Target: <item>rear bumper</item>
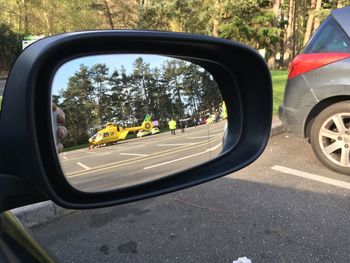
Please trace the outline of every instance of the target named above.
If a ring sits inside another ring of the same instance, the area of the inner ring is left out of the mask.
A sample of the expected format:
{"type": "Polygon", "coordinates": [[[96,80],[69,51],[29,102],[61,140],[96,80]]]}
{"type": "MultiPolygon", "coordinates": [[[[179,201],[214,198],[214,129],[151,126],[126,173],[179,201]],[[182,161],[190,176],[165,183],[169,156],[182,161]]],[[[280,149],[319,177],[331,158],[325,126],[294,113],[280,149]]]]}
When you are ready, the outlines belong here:
{"type": "Polygon", "coordinates": [[[280,105],[279,107],[278,114],[279,118],[281,121],[283,126],[286,130],[291,132],[299,136],[304,136],[303,127],[303,125],[300,119],[300,113],[295,109],[288,109],[283,106],[285,105],[280,105]]]}
{"type": "Polygon", "coordinates": [[[317,100],[313,95],[306,81],[302,76],[299,76],[288,80],[285,91],[284,100],[283,104],[279,106],[278,116],[282,122],[284,128],[289,131],[299,136],[304,137],[305,135],[305,130],[306,120],[311,109],[317,104],[317,100]]]}

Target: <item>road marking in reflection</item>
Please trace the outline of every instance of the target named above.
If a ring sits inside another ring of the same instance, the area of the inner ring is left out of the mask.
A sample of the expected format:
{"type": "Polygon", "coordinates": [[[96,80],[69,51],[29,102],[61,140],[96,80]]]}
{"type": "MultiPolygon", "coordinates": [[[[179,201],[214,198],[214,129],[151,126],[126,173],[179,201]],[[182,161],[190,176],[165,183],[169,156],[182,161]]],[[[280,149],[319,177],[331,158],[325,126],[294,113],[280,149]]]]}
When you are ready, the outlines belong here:
{"type": "Polygon", "coordinates": [[[157,144],[156,146],[162,147],[165,146],[182,146],[189,145],[187,146],[198,144],[196,143],[176,143],[172,144],[157,144]]]}
{"type": "Polygon", "coordinates": [[[224,131],[224,129],[221,129],[217,130],[210,130],[211,133],[219,133],[219,132],[223,133],[224,131]]]}
{"type": "Polygon", "coordinates": [[[136,156],[145,157],[149,155],[145,154],[141,154],[127,153],[120,153],[120,155],[132,156],[136,156]]]}
{"type": "Polygon", "coordinates": [[[218,134],[212,134],[210,135],[203,136],[191,137],[187,137],[187,139],[201,139],[205,138],[218,136],[218,134]]]}
{"type": "Polygon", "coordinates": [[[293,175],[304,178],[312,180],[331,185],[343,188],[350,190],[350,183],[321,176],[297,170],[282,166],[276,165],[270,168],[273,170],[278,171],[287,174],[293,175]]]}
{"type": "Polygon", "coordinates": [[[67,156],[63,155],[63,158],[66,160],[68,160],[67,156]]]}
{"type": "MultiPolygon", "coordinates": [[[[108,170],[116,168],[122,166],[130,165],[136,163],[141,162],[152,159],[161,157],[162,156],[166,156],[180,152],[186,151],[187,150],[191,150],[195,148],[201,147],[207,144],[207,142],[204,144],[197,144],[193,146],[185,146],[178,148],[174,149],[166,150],[159,152],[153,153],[146,157],[136,157],[133,159],[129,160],[125,160],[112,163],[95,167],[88,171],[82,171],[84,172],[79,171],[67,173],[65,174],[67,178],[73,178],[78,177],[89,174],[108,170]]],[[[211,142],[217,141],[222,139],[219,136],[218,138],[214,138],[211,142]]]]}
{"type": "Polygon", "coordinates": [[[184,160],[185,159],[187,159],[204,154],[217,149],[218,148],[223,144],[221,143],[219,143],[219,144],[202,152],[201,152],[194,154],[183,157],[169,161],[150,166],[146,167],[144,167],[145,170],[150,169],[161,166],[166,165],[170,163],[171,163],[184,160]]]}
{"type": "Polygon", "coordinates": [[[104,152],[106,153],[102,152],[101,153],[99,152],[88,152],[86,153],[93,154],[99,156],[108,155],[112,153],[110,152],[104,152]]]}
{"type": "Polygon", "coordinates": [[[111,152],[108,152],[104,153],[99,153],[98,155],[102,156],[111,154],[111,152]]]}
{"type": "Polygon", "coordinates": [[[80,162],[75,163],[86,170],[90,170],[91,168],[85,165],[80,162]]]}

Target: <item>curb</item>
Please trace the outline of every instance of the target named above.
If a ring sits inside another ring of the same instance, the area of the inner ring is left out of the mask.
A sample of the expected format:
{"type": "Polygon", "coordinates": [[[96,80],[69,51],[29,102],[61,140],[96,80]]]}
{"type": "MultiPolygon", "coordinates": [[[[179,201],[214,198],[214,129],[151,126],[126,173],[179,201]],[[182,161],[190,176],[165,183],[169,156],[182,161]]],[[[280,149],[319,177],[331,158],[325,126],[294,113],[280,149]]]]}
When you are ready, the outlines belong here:
{"type": "MultiPolygon", "coordinates": [[[[33,227],[50,222],[62,216],[72,212],[77,211],[63,208],[55,204],[51,201],[45,201],[38,203],[13,209],[11,211],[21,222],[25,227],[29,228],[33,227]]],[[[278,135],[285,131],[280,120],[274,116],[271,128],[270,137],[278,135]]]]}
{"type": "Polygon", "coordinates": [[[270,137],[278,135],[285,132],[285,130],[283,126],[282,127],[282,123],[277,117],[273,117],[272,125],[271,128],[270,137]]]}
{"type": "Polygon", "coordinates": [[[66,209],[59,206],[55,204],[51,201],[46,201],[37,203],[17,208],[10,210],[20,221],[24,226],[29,228],[32,227],[53,221],[55,219],[60,217],[64,215],[76,211],[74,210],[66,209]]]}

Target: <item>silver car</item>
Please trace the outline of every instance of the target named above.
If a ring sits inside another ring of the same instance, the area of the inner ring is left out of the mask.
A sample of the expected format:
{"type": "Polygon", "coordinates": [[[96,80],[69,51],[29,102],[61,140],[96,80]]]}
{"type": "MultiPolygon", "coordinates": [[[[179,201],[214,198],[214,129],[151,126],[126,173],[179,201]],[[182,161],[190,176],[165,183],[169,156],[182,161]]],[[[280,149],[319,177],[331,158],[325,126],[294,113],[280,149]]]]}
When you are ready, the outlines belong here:
{"type": "Polygon", "coordinates": [[[339,9],[333,10],[329,16],[317,30],[301,54],[296,57],[290,64],[287,85],[285,91],[283,104],[279,108],[279,117],[282,121],[285,128],[298,135],[308,138],[316,155],[321,162],[331,169],[340,173],[350,175],[350,52],[350,6],[339,9]]]}

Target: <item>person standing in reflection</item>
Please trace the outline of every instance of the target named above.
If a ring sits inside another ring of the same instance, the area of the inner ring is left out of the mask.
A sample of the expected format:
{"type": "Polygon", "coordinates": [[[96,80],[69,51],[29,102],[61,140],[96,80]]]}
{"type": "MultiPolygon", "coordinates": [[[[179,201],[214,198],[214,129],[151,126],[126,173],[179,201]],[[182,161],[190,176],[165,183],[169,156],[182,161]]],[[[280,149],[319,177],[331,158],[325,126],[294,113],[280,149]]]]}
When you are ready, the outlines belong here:
{"type": "Polygon", "coordinates": [[[182,134],[183,133],[185,132],[185,122],[184,121],[180,121],[180,126],[182,134]]]}
{"type": "Polygon", "coordinates": [[[65,121],[65,114],[62,109],[61,109],[58,107],[53,103],[52,104],[52,108],[53,116],[55,119],[53,120],[55,125],[54,130],[56,130],[56,148],[58,153],[59,153],[63,151],[63,144],[61,143],[62,139],[66,136],[68,132],[65,126],[63,126],[65,121]]]}
{"type": "Polygon", "coordinates": [[[169,128],[171,131],[171,135],[175,135],[176,127],[176,121],[172,118],[168,123],[169,128]]]}

